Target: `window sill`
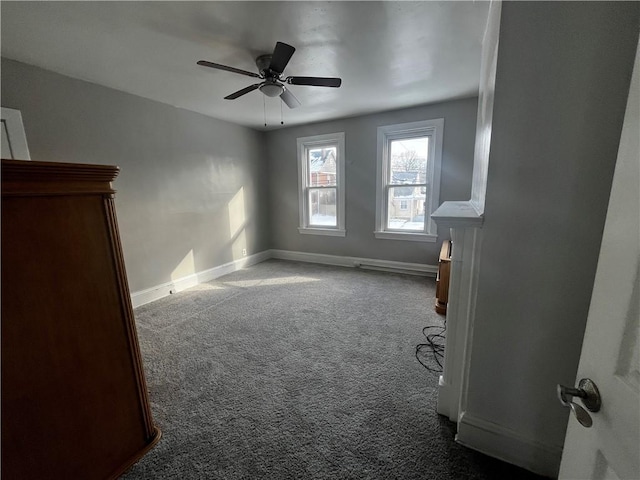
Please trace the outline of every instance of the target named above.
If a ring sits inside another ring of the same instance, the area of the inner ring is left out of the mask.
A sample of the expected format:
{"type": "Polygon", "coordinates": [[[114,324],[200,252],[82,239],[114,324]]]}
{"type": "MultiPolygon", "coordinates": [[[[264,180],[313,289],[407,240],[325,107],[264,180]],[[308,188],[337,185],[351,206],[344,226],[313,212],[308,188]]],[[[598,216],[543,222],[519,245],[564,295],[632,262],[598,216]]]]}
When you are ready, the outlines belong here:
{"type": "Polygon", "coordinates": [[[300,234],[311,235],[322,235],[329,236],[346,237],[346,229],[330,229],[326,228],[304,227],[299,227],[298,230],[300,234]]]}
{"type": "Polygon", "coordinates": [[[399,240],[412,241],[434,243],[437,241],[437,235],[432,234],[428,234],[409,232],[399,232],[379,231],[375,231],[374,234],[377,239],[399,240]]]}

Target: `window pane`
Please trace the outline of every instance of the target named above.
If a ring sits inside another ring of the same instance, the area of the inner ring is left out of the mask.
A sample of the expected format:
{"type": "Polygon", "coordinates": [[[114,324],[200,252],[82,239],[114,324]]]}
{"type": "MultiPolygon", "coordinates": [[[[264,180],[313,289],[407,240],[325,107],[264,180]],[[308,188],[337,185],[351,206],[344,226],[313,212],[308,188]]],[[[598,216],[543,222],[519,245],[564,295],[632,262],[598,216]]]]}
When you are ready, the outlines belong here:
{"type": "Polygon", "coordinates": [[[387,223],[387,229],[393,230],[416,231],[424,232],[425,226],[425,201],[426,197],[425,192],[425,186],[409,187],[402,187],[389,187],[388,192],[387,223]]]}
{"type": "Polygon", "coordinates": [[[309,188],[309,206],[310,210],[309,215],[311,226],[328,226],[337,227],[336,199],[337,188],[324,188],[320,189],[316,188],[309,188]]]}
{"type": "Polygon", "coordinates": [[[337,149],[334,145],[330,147],[312,148],[308,150],[309,174],[309,186],[337,186],[336,178],[337,174],[336,164],[337,162],[337,149]]]}
{"type": "Polygon", "coordinates": [[[404,184],[427,183],[426,177],[427,171],[427,161],[429,149],[429,137],[417,137],[419,138],[399,139],[389,141],[390,167],[390,184],[404,184]]]}

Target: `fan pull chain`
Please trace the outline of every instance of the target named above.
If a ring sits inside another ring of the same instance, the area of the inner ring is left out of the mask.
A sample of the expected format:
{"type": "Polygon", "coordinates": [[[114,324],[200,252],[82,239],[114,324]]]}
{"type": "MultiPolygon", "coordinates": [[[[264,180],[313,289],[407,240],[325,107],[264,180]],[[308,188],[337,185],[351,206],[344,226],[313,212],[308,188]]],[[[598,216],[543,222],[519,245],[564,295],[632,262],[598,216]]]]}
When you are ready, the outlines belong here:
{"type": "Polygon", "coordinates": [[[266,102],[265,97],[266,96],[262,95],[263,99],[263,104],[264,120],[264,124],[265,128],[267,126],[266,117],[266,102]]]}
{"type": "Polygon", "coordinates": [[[281,125],[284,125],[283,116],[283,105],[282,107],[283,102],[282,100],[278,103],[280,103],[281,111],[281,125]]]}

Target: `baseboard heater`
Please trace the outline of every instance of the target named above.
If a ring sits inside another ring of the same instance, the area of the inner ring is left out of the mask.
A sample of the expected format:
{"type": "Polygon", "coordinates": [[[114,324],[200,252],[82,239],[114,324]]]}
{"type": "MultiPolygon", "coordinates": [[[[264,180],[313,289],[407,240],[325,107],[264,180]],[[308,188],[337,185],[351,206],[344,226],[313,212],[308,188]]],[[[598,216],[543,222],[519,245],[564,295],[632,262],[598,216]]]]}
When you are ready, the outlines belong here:
{"type": "Polygon", "coordinates": [[[406,269],[395,267],[381,265],[377,265],[372,263],[368,263],[356,261],[353,267],[362,269],[380,271],[390,273],[397,273],[414,275],[425,276],[430,274],[427,272],[418,271],[411,269],[406,269]]]}

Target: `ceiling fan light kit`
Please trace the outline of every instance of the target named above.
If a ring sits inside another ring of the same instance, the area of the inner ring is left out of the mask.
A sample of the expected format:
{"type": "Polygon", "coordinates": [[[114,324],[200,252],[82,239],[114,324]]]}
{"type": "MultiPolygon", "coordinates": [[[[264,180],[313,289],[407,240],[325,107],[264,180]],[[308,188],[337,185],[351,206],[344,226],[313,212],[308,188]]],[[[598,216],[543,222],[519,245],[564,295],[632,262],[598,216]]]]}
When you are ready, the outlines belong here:
{"type": "Polygon", "coordinates": [[[284,89],[283,85],[277,83],[273,83],[265,82],[259,86],[259,90],[264,94],[269,97],[274,97],[279,96],[283,93],[284,89]]]}
{"type": "Polygon", "coordinates": [[[198,65],[265,80],[260,83],[251,85],[224,97],[225,99],[232,100],[258,89],[265,95],[269,97],[279,96],[283,102],[290,108],[296,108],[301,105],[299,101],[291,91],[286,88],[284,84],[309,86],[330,87],[341,87],[341,78],[319,77],[303,77],[295,76],[283,77],[282,74],[296,48],[282,42],[277,42],[272,54],[262,55],[256,58],[256,64],[259,74],[236,68],[203,60],[197,61],[198,65]]]}

